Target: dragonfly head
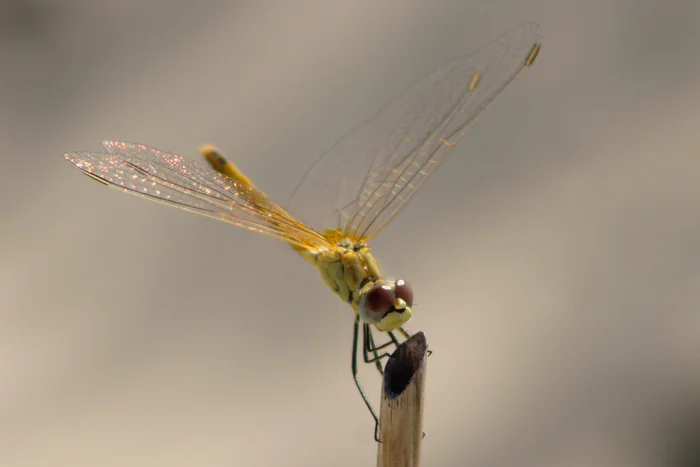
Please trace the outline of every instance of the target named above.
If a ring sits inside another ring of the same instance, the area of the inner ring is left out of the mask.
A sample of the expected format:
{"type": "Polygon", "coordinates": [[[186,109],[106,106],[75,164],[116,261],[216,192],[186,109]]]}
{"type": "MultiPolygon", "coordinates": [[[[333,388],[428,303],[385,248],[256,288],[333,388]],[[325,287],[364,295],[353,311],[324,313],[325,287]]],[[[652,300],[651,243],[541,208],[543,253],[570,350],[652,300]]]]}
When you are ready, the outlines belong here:
{"type": "Polygon", "coordinates": [[[364,286],[360,293],[359,310],[362,320],[369,324],[373,324],[381,331],[391,331],[398,328],[410,320],[412,316],[413,290],[411,286],[403,280],[392,281],[388,280],[378,280],[364,286]]]}

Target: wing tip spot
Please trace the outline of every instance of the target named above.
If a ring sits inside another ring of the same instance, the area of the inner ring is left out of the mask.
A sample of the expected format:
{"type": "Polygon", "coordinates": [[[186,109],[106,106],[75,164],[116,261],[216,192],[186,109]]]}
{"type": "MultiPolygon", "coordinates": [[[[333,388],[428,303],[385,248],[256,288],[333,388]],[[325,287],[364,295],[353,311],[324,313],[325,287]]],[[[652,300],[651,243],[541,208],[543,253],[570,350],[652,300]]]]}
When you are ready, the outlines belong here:
{"type": "Polygon", "coordinates": [[[85,171],[84,174],[90,178],[104,185],[108,186],[109,184],[106,180],[90,172],[85,171]]]}
{"type": "Polygon", "coordinates": [[[539,43],[534,44],[528,56],[525,61],[524,66],[529,67],[532,65],[537,57],[541,47],[541,43],[537,42],[539,43]]]}
{"type": "Polygon", "coordinates": [[[468,91],[470,92],[476,89],[476,88],[481,80],[481,73],[477,72],[476,72],[473,77],[468,87],[468,91]]]}

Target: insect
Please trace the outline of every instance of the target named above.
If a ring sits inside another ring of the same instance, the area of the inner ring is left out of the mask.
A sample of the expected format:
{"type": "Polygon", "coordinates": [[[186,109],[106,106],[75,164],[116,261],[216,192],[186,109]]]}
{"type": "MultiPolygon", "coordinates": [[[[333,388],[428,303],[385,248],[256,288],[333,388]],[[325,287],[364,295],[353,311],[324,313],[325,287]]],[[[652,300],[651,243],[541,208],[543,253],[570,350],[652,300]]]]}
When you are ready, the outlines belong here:
{"type": "Polygon", "coordinates": [[[412,287],[405,281],[385,278],[368,243],[391,222],[474,124],[475,119],[522,70],[532,65],[540,49],[540,27],[534,23],[526,23],[506,33],[477,52],[441,67],[406,90],[371,119],[356,128],[320,157],[305,175],[286,209],[272,201],[211,145],[200,149],[209,166],[146,145],[115,141],[103,141],[104,152],[74,152],[65,154],[66,160],[76,168],[97,181],[126,192],[245,228],[284,241],[319,271],[324,283],[355,311],[351,367],[355,383],[376,424],[378,419],[358,380],[358,350],[361,327],[363,361],[374,365],[382,373],[382,361],[391,349],[410,336],[403,326],[412,318],[414,295],[412,287]],[[387,334],[386,342],[377,345],[375,338],[376,331],[387,334]]]}

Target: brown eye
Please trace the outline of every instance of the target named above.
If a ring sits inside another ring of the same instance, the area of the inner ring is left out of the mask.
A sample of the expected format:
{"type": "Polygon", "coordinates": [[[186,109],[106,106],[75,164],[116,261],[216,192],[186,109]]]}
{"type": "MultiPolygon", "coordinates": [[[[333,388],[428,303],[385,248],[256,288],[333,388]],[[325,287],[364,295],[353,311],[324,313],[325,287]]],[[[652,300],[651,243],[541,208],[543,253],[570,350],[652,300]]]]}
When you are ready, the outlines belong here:
{"type": "Polygon", "coordinates": [[[405,301],[408,307],[412,307],[413,303],[413,289],[408,283],[403,280],[397,280],[394,288],[396,298],[399,298],[405,301]]]}
{"type": "Polygon", "coordinates": [[[392,308],[394,300],[394,295],[390,287],[386,286],[373,286],[367,294],[365,298],[365,306],[367,310],[376,313],[386,313],[392,308]]]}

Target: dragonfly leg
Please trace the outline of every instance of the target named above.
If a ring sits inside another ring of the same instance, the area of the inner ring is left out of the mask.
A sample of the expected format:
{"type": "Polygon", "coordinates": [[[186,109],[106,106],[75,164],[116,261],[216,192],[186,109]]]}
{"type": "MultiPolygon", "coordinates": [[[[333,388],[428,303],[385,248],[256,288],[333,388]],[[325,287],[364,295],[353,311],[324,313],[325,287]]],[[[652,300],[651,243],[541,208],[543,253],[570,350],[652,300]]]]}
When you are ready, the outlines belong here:
{"type": "MultiPolygon", "coordinates": [[[[381,364],[381,360],[379,357],[378,352],[375,347],[372,333],[370,331],[369,336],[369,344],[373,350],[372,352],[373,356],[372,360],[374,360],[375,365],[380,375],[383,376],[383,369],[381,364]]],[[[366,346],[362,354],[366,363],[368,363],[368,359],[369,355],[366,346]]],[[[366,332],[366,327],[365,330],[366,332]]]]}
{"type": "MultiPolygon", "coordinates": [[[[407,339],[410,338],[411,334],[402,327],[400,327],[399,330],[402,335],[407,339]]],[[[432,352],[429,348],[426,353],[429,357],[432,353],[432,352]]]]}
{"type": "MultiPolygon", "coordinates": [[[[372,330],[369,324],[363,324],[363,337],[364,343],[363,354],[365,363],[372,363],[374,362],[381,376],[383,376],[383,370],[380,361],[391,355],[388,352],[378,353],[378,351],[385,349],[393,345],[396,349],[400,344],[400,342],[396,335],[391,331],[387,332],[390,338],[389,341],[377,346],[375,343],[372,330]],[[372,357],[370,357],[369,353],[372,353],[372,357]]],[[[407,333],[402,328],[401,333],[405,336],[407,333]]]]}
{"type": "Polygon", "coordinates": [[[379,435],[379,420],[360,383],[358,378],[357,355],[358,351],[359,333],[360,318],[359,314],[356,314],[354,323],[353,336],[352,356],[351,361],[351,366],[353,377],[355,384],[375,423],[375,430],[374,435],[375,441],[380,442],[379,435]]]}
{"type": "Polygon", "coordinates": [[[394,331],[389,331],[388,334],[391,340],[391,343],[393,343],[395,347],[399,348],[397,347],[401,344],[400,343],[397,338],[393,332],[394,331]]]}
{"type": "Polygon", "coordinates": [[[389,356],[389,354],[385,352],[379,355],[379,351],[385,349],[394,343],[392,342],[388,342],[378,346],[375,345],[372,329],[366,322],[363,326],[363,358],[365,363],[374,363],[379,373],[383,376],[383,368],[381,362],[382,359],[389,356]],[[371,352],[372,356],[369,356],[371,352]]]}

